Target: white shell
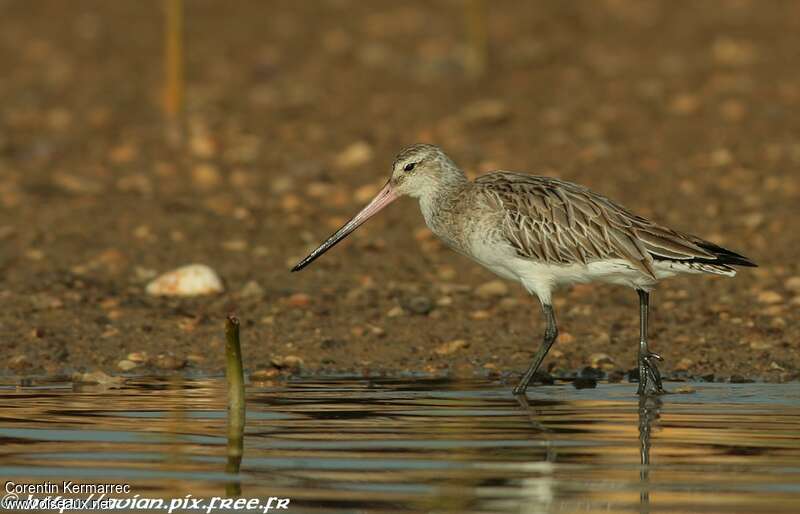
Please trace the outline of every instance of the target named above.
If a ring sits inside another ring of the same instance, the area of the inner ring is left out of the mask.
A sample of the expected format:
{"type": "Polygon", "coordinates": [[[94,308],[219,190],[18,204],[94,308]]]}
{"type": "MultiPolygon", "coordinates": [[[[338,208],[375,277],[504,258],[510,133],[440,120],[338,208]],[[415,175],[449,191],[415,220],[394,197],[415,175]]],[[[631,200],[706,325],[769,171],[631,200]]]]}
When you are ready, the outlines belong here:
{"type": "Polygon", "coordinates": [[[224,290],[221,280],[214,270],[203,264],[190,264],[165,273],[157,277],[146,286],[146,293],[153,296],[193,296],[219,293],[224,290]]]}

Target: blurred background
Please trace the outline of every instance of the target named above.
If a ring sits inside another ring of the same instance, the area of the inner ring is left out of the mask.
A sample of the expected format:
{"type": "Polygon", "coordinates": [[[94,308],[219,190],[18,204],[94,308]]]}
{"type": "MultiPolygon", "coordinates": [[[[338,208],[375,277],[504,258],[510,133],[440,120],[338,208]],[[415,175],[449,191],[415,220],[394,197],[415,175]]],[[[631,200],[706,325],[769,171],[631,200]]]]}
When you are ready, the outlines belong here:
{"type": "MultiPolygon", "coordinates": [[[[544,330],[537,301],[439,244],[426,229],[414,200],[399,202],[300,275],[287,270],[369,200],[386,178],[394,155],[406,144],[425,141],[441,145],[472,177],[496,168],[544,174],[578,182],[621,202],[634,212],[739,251],[762,265],[732,280],[690,277],[667,281],[653,296],[652,346],[674,378],[697,375],[723,380],[797,379],[800,294],[799,240],[795,227],[800,208],[800,65],[800,3],[791,1],[454,1],[211,1],[0,0],[0,337],[0,369],[9,374],[62,374],[99,368],[113,373],[220,372],[223,362],[222,320],[230,310],[241,317],[246,366],[266,377],[286,372],[390,374],[495,375],[524,369],[544,330]],[[189,263],[207,264],[223,278],[224,293],[194,298],[151,297],[145,285],[159,274],[189,263]]],[[[545,364],[555,374],[594,365],[614,377],[633,366],[637,347],[636,297],[630,290],[587,284],[555,295],[562,335],[545,364]]]]}

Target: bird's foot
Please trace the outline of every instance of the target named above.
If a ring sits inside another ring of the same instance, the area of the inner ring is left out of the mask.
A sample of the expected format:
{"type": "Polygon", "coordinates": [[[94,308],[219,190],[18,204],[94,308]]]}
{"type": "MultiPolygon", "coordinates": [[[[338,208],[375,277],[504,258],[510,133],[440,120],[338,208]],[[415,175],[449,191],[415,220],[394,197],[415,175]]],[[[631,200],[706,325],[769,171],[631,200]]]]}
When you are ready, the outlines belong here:
{"type": "Polygon", "coordinates": [[[648,394],[648,389],[651,388],[653,393],[658,394],[664,393],[660,372],[655,361],[663,361],[663,358],[658,354],[647,351],[639,356],[639,383],[638,392],[639,396],[648,394]]]}
{"type": "Polygon", "coordinates": [[[518,396],[521,395],[525,395],[528,384],[525,380],[522,381],[516,385],[512,391],[513,394],[518,396]]]}

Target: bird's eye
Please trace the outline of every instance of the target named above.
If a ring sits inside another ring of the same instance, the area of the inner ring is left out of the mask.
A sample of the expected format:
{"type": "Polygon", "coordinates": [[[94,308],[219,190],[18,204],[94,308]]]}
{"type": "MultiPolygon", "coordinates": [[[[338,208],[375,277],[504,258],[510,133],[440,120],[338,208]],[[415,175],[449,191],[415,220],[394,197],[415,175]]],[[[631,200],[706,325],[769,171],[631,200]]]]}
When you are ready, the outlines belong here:
{"type": "Polygon", "coordinates": [[[407,164],[406,164],[403,169],[408,172],[413,170],[416,164],[417,163],[412,162],[407,164]]]}

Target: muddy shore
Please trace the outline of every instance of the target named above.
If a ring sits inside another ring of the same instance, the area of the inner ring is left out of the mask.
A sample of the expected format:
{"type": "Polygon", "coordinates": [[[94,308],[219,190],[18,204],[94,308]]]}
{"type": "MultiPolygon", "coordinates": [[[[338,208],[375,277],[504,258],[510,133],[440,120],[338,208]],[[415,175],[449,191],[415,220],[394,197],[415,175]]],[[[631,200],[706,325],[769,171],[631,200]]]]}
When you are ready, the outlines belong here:
{"type": "MultiPolygon", "coordinates": [[[[223,320],[230,311],[241,317],[246,368],[268,377],[292,373],[475,376],[522,373],[539,343],[544,325],[536,299],[444,247],[427,230],[414,200],[400,201],[300,274],[288,269],[365,204],[385,180],[394,154],[405,144],[422,141],[440,144],[472,177],[497,168],[556,176],[592,187],[642,215],[741,252],[761,265],[734,278],[681,277],[662,283],[652,297],[651,347],[663,356],[667,376],[780,382],[800,378],[800,239],[796,226],[800,210],[800,3],[784,1],[677,2],[491,2],[489,67],[484,78],[467,79],[463,67],[464,24],[459,2],[186,2],[187,113],[184,145],[168,144],[161,109],[163,13],[137,2],[0,0],[0,66],[7,71],[0,86],[0,375],[62,375],[98,369],[110,374],[221,373],[224,363],[223,320]],[[157,275],[188,263],[204,263],[220,274],[226,288],[223,294],[183,299],[149,297],[144,286],[157,275]]],[[[633,291],[602,285],[582,285],[557,292],[554,300],[562,334],[545,363],[546,370],[565,377],[591,365],[616,378],[634,366],[638,336],[637,298],[633,291]]]]}

